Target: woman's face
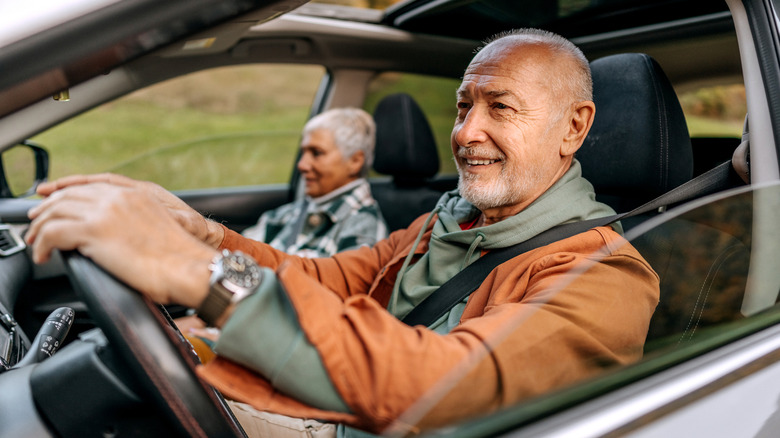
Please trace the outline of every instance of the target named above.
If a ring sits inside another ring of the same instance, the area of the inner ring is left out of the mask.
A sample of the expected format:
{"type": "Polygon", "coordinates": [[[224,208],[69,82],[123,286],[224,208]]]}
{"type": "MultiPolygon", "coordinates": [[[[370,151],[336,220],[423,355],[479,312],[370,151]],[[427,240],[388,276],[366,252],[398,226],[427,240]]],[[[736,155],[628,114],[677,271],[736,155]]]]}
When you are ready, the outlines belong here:
{"type": "Polygon", "coordinates": [[[345,158],[335,143],[332,133],[327,128],[313,131],[304,137],[301,144],[301,155],[296,167],[304,178],[306,195],[315,198],[326,194],[358,178],[362,165],[362,161],[358,164],[358,158],[354,156],[349,158],[345,158]]]}

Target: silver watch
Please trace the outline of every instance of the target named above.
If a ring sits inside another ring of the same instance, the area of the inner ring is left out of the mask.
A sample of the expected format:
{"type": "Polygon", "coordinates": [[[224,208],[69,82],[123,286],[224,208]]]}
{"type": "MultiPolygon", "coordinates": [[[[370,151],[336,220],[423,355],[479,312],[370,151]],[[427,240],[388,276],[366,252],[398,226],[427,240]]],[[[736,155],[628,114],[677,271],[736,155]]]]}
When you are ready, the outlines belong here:
{"type": "Polygon", "coordinates": [[[224,250],[214,258],[209,266],[211,272],[209,293],[197,310],[198,315],[210,326],[214,326],[215,323],[223,314],[230,304],[238,303],[239,301],[256,292],[262,279],[262,270],[252,258],[238,251],[234,252],[224,250]]]}

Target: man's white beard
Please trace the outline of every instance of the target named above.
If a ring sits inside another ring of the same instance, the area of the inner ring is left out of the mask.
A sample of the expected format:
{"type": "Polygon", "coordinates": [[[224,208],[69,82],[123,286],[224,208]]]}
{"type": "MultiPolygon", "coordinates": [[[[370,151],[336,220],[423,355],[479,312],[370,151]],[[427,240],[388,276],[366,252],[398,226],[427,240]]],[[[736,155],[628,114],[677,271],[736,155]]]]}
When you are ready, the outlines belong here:
{"type": "Polygon", "coordinates": [[[467,172],[458,166],[459,179],[458,184],[458,189],[461,196],[482,211],[488,209],[517,204],[527,197],[532,181],[537,181],[542,177],[536,169],[527,169],[523,175],[513,172],[506,172],[506,168],[502,167],[499,176],[491,179],[486,176],[467,172]]]}

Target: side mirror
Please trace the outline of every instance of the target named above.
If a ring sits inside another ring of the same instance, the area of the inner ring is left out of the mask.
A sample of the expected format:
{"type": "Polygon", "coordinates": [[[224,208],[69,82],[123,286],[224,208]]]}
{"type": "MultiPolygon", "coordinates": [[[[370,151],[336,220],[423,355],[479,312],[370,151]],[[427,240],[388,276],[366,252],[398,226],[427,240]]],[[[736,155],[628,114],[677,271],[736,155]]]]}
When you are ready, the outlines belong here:
{"type": "Polygon", "coordinates": [[[33,195],[38,184],[48,179],[49,161],[48,152],[38,145],[28,141],[24,142],[3,151],[0,155],[0,198],[19,198],[33,195]]]}

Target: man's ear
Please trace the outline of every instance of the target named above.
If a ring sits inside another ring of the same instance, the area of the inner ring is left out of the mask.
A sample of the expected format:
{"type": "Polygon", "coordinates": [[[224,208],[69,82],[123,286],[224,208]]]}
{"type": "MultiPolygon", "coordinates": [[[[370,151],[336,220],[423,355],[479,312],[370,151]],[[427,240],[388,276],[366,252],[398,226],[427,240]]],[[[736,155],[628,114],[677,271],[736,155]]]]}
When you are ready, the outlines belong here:
{"type": "Polygon", "coordinates": [[[575,104],[569,118],[568,129],[561,145],[561,156],[567,156],[573,155],[579,149],[592,126],[595,114],[595,104],[591,101],[583,101],[575,104]]]}
{"type": "Polygon", "coordinates": [[[365,155],[363,151],[357,151],[347,160],[347,164],[349,172],[349,175],[358,177],[361,173],[365,162],[365,155]]]}

